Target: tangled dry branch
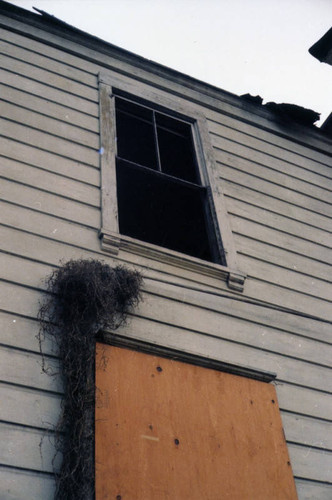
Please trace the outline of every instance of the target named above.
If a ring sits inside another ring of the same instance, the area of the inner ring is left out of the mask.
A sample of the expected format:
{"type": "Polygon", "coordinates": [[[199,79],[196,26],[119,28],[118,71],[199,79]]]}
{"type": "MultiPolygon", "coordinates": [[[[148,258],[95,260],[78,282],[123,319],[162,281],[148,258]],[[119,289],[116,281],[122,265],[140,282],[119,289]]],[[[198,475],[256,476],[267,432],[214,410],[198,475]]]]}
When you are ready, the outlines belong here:
{"type": "MultiPolygon", "coordinates": [[[[71,260],[56,270],[46,279],[47,293],[39,311],[39,318],[41,326],[39,334],[39,342],[42,354],[43,340],[49,336],[56,344],[59,356],[64,388],[64,395],[62,403],[62,414],[56,429],[56,450],[62,454],[62,463],[60,471],[56,473],[56,500],[86,500],[94,498],[94,413],[95,391],[95,345],[97,333],[105,328],[114,330],[125,323],[129,311],[139,303],[142,278],[138,272],[129,270],[121,266],[113,268],[102,262],[95,260],[71,260]]],[[[44,371],[47,371],[44,363],[44,371]]]]}

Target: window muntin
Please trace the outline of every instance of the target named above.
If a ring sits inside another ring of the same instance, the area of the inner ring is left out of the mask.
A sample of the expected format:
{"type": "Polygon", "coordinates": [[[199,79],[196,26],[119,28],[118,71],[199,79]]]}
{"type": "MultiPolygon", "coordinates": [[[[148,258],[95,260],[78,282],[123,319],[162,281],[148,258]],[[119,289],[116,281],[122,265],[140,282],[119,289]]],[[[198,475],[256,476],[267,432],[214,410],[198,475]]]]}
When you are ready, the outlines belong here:
{"type": "Polygon", "coordinates": [[[221,262],[215,236],[209,214],[209,204],[206,187],[201,184],[192,137],[192,124],[124,98],[115,96],[116,114],[117,157],[116,164],[118,209],[120,233],[144,241],[213,262],[221,262]]]}

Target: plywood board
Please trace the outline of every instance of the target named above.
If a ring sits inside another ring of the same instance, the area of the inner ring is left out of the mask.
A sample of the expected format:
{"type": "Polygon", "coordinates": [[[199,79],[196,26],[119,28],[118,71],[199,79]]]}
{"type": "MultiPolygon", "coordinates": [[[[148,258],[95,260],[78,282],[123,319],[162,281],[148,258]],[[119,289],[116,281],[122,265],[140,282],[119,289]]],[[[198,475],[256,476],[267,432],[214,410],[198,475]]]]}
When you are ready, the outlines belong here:
{"type": "Polygon", "coordinates": [[[96,399],[96,500],[116,499],[159,500],[173,498],[178,500],[197,499],[219,500],[224,499],[238,500],[297,499],[296,490],[282,429],[278,406],[274,387],[264,383],[196,366],[116,347],[97,344],[96,399]]]}

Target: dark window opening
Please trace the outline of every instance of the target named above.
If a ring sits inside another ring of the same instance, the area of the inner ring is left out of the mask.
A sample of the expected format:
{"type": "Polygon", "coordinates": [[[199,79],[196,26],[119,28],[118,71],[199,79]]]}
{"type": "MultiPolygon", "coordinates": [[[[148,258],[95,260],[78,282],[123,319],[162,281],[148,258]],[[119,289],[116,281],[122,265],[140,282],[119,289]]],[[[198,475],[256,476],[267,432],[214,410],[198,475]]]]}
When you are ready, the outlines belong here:
{"type": "Polygon", "coordinates": [[[191,124],[116,96],[117,158],[116,168],[119,223],[120,233],[147,242],[209,261],[222,262],[217,249],[216,238],[212,227],[206,188],[201,185],[193,143],[191,124]]]}

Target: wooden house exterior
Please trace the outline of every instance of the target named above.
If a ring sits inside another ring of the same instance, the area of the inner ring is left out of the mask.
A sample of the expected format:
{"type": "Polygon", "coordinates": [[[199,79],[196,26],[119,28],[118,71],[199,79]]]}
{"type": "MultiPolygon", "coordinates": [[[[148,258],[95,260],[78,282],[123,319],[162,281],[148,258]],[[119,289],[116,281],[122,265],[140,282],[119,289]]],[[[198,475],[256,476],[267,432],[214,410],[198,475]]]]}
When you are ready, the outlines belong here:
{"type": "MultiPolygon", "coordinates": [[[[47,16],[34,14],[5,3],[0,3],[0,75],[1,262],[0,461],[0,498],[7,500],[51,500],[54,491],[52,434],[59,415],[62,388],[58,378],[42,373],[39,347],[37,313],[44,286],[43,280],[62,260],[92,258],[137,268],[144,276],[143,302],[117,334],[123,339],[197,356],[209,362],[235,366],[246,372],[275,372],[277,376],[274,382],[299,500],[329,500],[332,496],[332,379],[331,375],[332,263],[331,241],[332,139],[317,129],[282,121],[267,109],[106,43],[47,16]],[[208,261],[119,234],[117,219],[114,114],[112,98],[136,96],[139,103],[148,103],[161,114],[169,112],[178,119],[187,118],[192,125],[200,172],[211,203],[215,244],[224,249],[224,257],[208,261]]],[[[48,363],[57,365],[56,355],[50,343],[45,345],[48,363]]]]}

